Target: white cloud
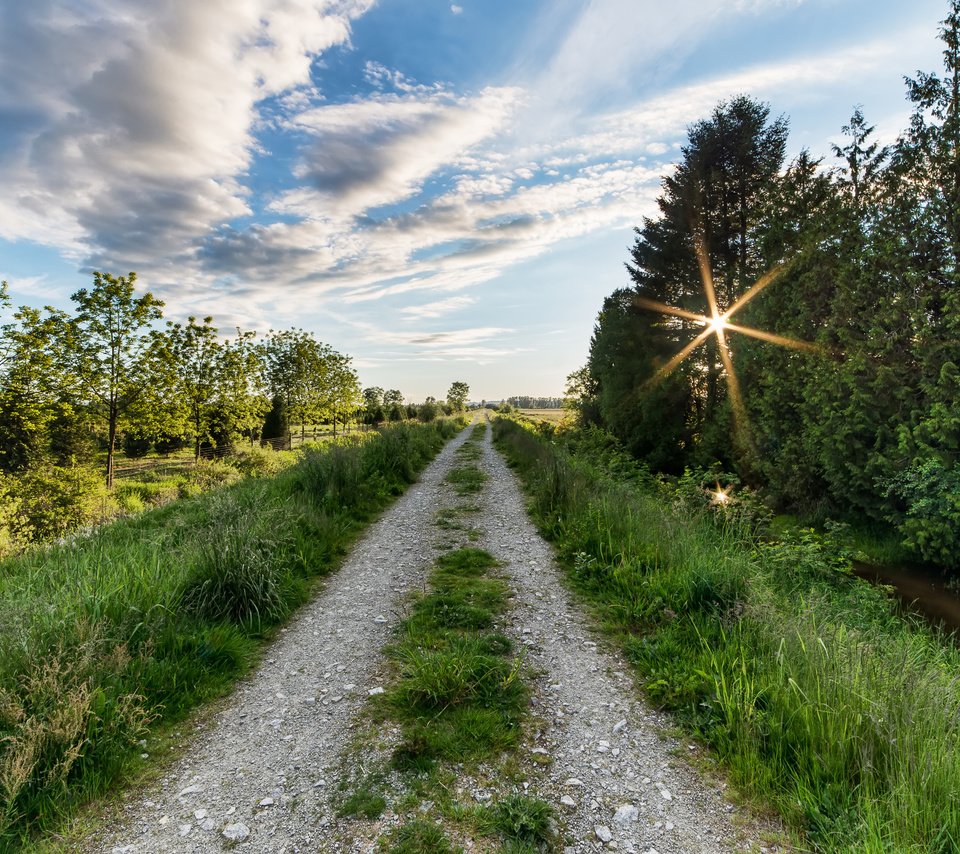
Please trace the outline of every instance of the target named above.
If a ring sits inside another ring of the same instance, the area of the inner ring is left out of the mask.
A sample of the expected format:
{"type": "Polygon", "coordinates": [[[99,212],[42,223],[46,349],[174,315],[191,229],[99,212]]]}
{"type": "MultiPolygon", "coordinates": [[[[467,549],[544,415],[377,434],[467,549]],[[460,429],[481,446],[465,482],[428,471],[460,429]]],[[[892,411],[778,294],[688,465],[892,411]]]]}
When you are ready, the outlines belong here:
{"type": "Polygon", "coordinates": [[[462,6],[453,3],[450,7],[450,11],[455,15],[460,15],[464,11],[462,6]]]}
{"type": "Polygon", "coordinates": [[[0,43],[0,104],[30,105],[30,119],[18,122],[0,152],[0,177],[6,190],[0,199],[0,235],[8,240],[27,239],[56,244],[77,256],[89,254],[92,262],[105,257],[125,268],[152,266],[157,258],[168,258],[174,268],[218,224],[249,213],[248,194],[241,184],[257,145],[253,133],[261,99],[310,85],[310,65],[317,54],[348,39],[350,20],[368,9],[371,0],[219,0],[167,0],[163,3],[99,0],[67,13],[53,0],[40,0],[7,8],[0,43]]]}
{"type": "Polygon", "coordinates": [[[475,299],[468,296],[459,296],[424,304],[405,307],[400,310],[401,314],[405,315],[407,320],[422,319],[434,319],[463,309],[473,304],[475,299]]]}
{"type": "MultiPolygon", "coordinates": [[[[653,210],[665,164],[656,158],[673,155],[689,123],[707,114],[717,101],[742,91],[770,94],[790,87],[821,89],[857,70],[865,74],[888,59],[889,46],[880,43],[827,56],[763,66],[670,91],[628,109],[593,118],[590,133],[539,142],[514,153],[511,128],[527,117],[514,111],[524,96],[514,90],[488,90],[476,96],[456,98],[447,93],[376,95],[365,101],[319,107],[291,120],[325,143],[338,139],[343,145],[328,146],[327,162],[312,163],[314,187],[285,194],[276,207],[304,218],[207,242],[213,268],[229,271],[253,284],[251,294],[282,303],[274,285],[278,268],[297,286],[290,296],[329,295],[352,307],[422,293],[457,293],[491,280],[517,263],[536,257],[562,241],[608,229],[630,227],[653,210]],[[448,190],[420,200],[417,208],[390,214],[376,223],[356,218],[372,206],[411,199],[428,175],[448,174],[448,190]],[[490,97],[494,107],[481,106],[490,97]]],[[[404,311],[404,316],[437,319],[459,300],[461,295],[404,311]]]]}
{"type": "Polygon", "coordinates": [[[273,206],[275,210],[309,217],[321,211],[325,217],[349,218],[375,207],[404,200],[418,191],[424,180],[441,168],[455,164],[475,146],[501,129],[519,105],[522,93],[517,88],[487,88],[474,97],[455,98],[443,93],[425,95],[385,95],[349,103],[317,107],[292,119],[291,126],[310,132],[316,139],[297,173],[306,186],[283,195],[273,206]]]}

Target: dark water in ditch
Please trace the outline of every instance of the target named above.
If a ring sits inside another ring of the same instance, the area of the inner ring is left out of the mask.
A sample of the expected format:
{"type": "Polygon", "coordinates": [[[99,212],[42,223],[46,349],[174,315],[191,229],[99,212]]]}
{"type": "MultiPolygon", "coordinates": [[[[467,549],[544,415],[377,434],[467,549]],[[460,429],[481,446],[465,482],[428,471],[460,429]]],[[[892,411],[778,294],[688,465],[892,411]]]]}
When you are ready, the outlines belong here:
{"type": "Polygon", "coordinates": [[[923,616],[932,623],[939,625],[949,632],[960,633],[960,593],[946,586],[944,577],[938,572],[925,567],[898,568],[894,567],[878,567],[855,562],[852,569],[858,577],[877,583],[892,586],[904,607],[908,610],[923,616]]]}

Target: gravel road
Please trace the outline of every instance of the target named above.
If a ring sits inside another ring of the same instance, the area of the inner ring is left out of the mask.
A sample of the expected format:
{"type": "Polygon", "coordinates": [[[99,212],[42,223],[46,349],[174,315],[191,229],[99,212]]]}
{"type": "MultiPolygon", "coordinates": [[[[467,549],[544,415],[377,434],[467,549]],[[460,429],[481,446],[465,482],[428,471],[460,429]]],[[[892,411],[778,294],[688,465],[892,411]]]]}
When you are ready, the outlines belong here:
{"type": "MultiPolygon", "coordinates": [[[[373,851],[373,840],[345,845],[335,840],[345,838],[330,807],[330,796],[368,696],[380,688],[387,668],[382,649],[411,589],[419,589],[438,547],[437,510],[454,502],[443,480],[469,430],[449,443],[413,486],[370,529],[312,603],[304,607],[268,651],[261,667],[240,685],[223,710],[194,734],[181,759],[150,789],[128,795],[120,821],[89,838],[86,851],[133,854],[221,852],[234,846],[253,852],[373,851]]],[[[679,754],[689,747],[657,734],[670,723],[642,705],[624,663],[591,634],[587,622],[561,584],[551,550],[530,522],[514,476],[494,449],[487,430],[480,464],[490,477],[470,524],[482,529],[480,544],[500,560],[515,594],[504,630],[516,636],[532,675],[534,725],[521,751],[529,764],[529,791],[556,806],[567,854],[608,849],[664,854],[761,850],[760,826],[724,800],[720,784],[701,778],[679,754]]]]}

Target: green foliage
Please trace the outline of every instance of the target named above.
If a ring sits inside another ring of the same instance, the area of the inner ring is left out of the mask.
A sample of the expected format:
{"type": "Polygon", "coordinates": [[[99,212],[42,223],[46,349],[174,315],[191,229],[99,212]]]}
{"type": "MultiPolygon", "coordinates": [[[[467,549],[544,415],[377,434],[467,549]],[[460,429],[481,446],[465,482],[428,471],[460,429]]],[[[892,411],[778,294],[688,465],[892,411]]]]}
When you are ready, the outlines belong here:
{"type": "Polygon", "coordinates": [[[244,475],[258,477],[275,475],[293,463],[297,458],[293,452],[276,451],[268,446],[257,446],[242,450],[226,458],[226,462],[244,475]]]}
{"type": "MultiPolygon", "coordinates": [[[[960,666],[958,649],[933,631],[901,620],[884,592],[854,578],[849,571],[848,531],[835,524],[824,537],[806,528],[783,534],[778,541],[753,540],[721,517],[663,501],[661,491],[645,492],[614,478],[587,456],[573,456],[522,426],[501,418],[495,422],[495,435],[525,481],[541,528],[554,540],[575,584],[621,634],[628,657],[640,672],[651,700],[674,713],[682,725],[710,744],[727,767],[734,782],[771,802],[817,851],[947,851],[960,836],[960,812],[953,802],[960,771],[960,697],[954,676],[960,666]]],[[[695,476],[687,476],[694,495],[702,487],[695,476]]]]}
{"type": "Polygon", "coordinates": [[[13,543],[39,543],[59,538],[113,515],[114,505],[99,473],[90,467],[80,466],[63,467],[51,464],[40,464],[26,470],[16,477],[7,479],[6,488],[9,496],[15,496],[17,512],[9,518],[8,536],[13,543]]]}
{"type": "MultiPolygon", "coordinates": [[[[250,478],[191,500],[176,502],[94,531],[91,535],[24,553],[0,565],[0,850],[16,850],[31,833],[55,826],[72,808],[116,781],[123,773],[150,721],[171,722],[182,718],[199,703],[225,692],[253,661],[257,640],[307,598],[310,580],[331,571],[360,527],[358,520],[382,508],[391,493],[376,470],[366,469],[377,485],[363,493],[368,504],[339,505],[302,486],[308,474],[293,467],[274,477],[250,478]]],[[[368,460],[369,448],[380,443],[394,454],[413,454],[411,477],[423,466],[454,427],[441,421],[436,426],[404,427],[417,434],[399,442],[372,434],[366,442],[339,450],[368,460]]],[[[75,474],[38,468],[36,487],[48,502],[75,474]]],[[[211,482],[240,477],[235,468],[220,464],[198,469],[211,482]]],[[[407,467],[380,455],[375,458],[395,473],[407,467]]],[[[148,484],[130,485],[129,494],[140,494],[145,505],[148,484]]],[[[91,472],[87,476],[102,491],[102,480],[91,472]]],[[[19,506],[7,519],[24,515],[19,506]]],[[[171,485],[157,480],[158,491],[171,485]]]]}
{"type": "Polygon", "coordinates": [[[115,442],[121,420],[162,373],[164,355],[157,334],[151,330],[151,324],[162,317],[163,302],[158,300],[149,292],[139,297],[134,297],[135,273],[118,277],[94,271],[92,290],[81,289],[70,297],[77,305],[77,315],[58,324],[59,346],[69,375],[65,382],[76,385],[77,391],[92,403],[91,412],[99,417],[107,432],[107,485],[112,486],[115,442]]]}
{"type": "Polygon", "coordinates": [[[960,464],[956,463],[947,468],[940,459],[934,458],[910,468],[892,481],[892,489],[904,500],[907,510],[900,527],[907,545],[925,560],[953,569],[960,568],[960,464]]]}
{"type": "Polygon", "coordinates": [[[145,437],[133,431],[126,431],[123,436],[122,447],[125,455],[129,458],[135,459],[146,456],[149,452],[152,446],[153,442],[150,436],[145,437]]]}
{"type": "Polygon", "coordinates": [[[450,408],[455,412],[461,412],[465,410],[467,400],[469,396],[469,385],[462,381],[454,381],[451,385],[447,393],[447,402],[450,408]]]}
{"type": "Polygon", "coordinates": [[[764,486],[774,506],[815,520],[838,515],[866,523],[892,523],[922,559],[953,566],[955,550],[950,543],[950,494],[926,491],[951,486],[950,475],[934,476],[926,461],[937,458],[949,472],[960,456],[960,185],[957,180],[960,127],[956,102],[960,76],[960,6],[953,0],[939,33],[944,47],[942,74],[921,72],[906,81],[913,112],[908,127],[892,146],[880,146],[861,108],[856,107],[834,152],[842,167],[831,171],[805,151],[784,167],[786,121],[769,119],[769,108],[743,96],[718,106],[709,118],[692,125],[678,170],[664,179],[658,215],[641,224],[628,266],[633,285],[610,294],[599,313],[586,368],[570,376],[570,393],[582,424],[600,423],[653,470],[674,474],[718,460],[746,483],[764,486]],[[764,341],[733,330],[699,339],[705,326],[692,315],[711,316],[708,293],[712,287],[720,315],[736,307],[735,324],[783,337],[764,341]],[[733,393],[724,354],[735,369],[743,403],[733,393]],[[764,285],[747,304],[738,302],[758,280],[764,285]],[[689,345],[695,345],[681,362],[671,361],[689,345]],[[912,472],[902,489],[896,484],[904,471],[912,472]],[[675,316],[659,309],[665,303],[681,313],[675,316]]]}

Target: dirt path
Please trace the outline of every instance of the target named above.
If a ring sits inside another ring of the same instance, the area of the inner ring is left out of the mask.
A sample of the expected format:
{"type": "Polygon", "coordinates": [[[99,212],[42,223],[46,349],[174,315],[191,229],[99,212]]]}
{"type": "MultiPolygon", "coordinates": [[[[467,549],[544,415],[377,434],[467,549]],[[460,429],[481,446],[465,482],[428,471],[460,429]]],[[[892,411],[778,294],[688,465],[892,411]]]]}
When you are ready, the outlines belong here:
{"type": "MultiPolygon", "coordinates": [[[[121,823],[89,841],[88,850],[128,854],[163,852],[219,852],[234,845],[256,852],[372,851],[376,840],[359,838],[348,846],[335,840],[347,837],[331,808],[330,795],[367,697],[382,686],[386,665],[381,651],[411,589],[419,589],[440,542],[435,513],[453,501],[443,480],[469,430],[450,443],[412,488],[368,531],[338,573],[284,631],[257,672],[240,686],[225,710],[198,735],[183,757],[153,789],[130,797],[121,823]]],[[[550,549],[531,524],[514,477],[493,447],[487,430],[480,465],[490,477],[471,523],[482,531],[480,544],[501,561],[516,595],[505,630],[517,637],[532,671],[534,724],[522,753],[529,762],[529,791],[555,805],[567,854],[606,848],[660,854],[749,850],[758,833],[754,822],[737,818],[714,784],[702,781],[676,753],[687,747],[658,737],[666,722],[640,704],[621,660],[600,648],[560,582],[550,549]]]]}

